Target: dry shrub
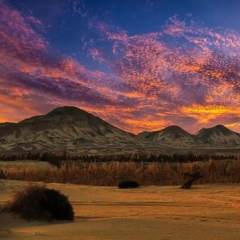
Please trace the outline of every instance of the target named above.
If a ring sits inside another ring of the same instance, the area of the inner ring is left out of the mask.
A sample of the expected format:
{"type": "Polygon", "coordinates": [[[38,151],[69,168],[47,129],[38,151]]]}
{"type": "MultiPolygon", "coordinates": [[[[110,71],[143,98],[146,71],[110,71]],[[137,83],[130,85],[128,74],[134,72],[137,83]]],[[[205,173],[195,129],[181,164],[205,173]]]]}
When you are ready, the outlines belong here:
{"type": "Polygon", "coordinates": [[[46,188],[44,185],[40,186],[41,185],[29,185],[14,194],[12,201],[8,202],[4,207],[4,211],[11,212],[18,214],[22,218],[28,220],[53,221],[51,220],[65,220],[74,221],[74,214],[73,209],[66,196],[55,190],[46,188]]]}
{"type": "Polygon", "coordinates": [[[122,189],[131,188],[138,188],[140,186],[138,182],[134,181],[126,180],[127,181],[122,181],[118,184],[118,188],[122,189]]]}
{"type": "Polygon", "coordinates": [[[181,188],[186,189],[191,189],[192,186],[194,182],[195,182],[199,179],[203,177],[201,176],[200,172],[196,172],[194,173],[184,173],[184,181],[181,187],[181,188]]]}
{"type": "Polygon", "coordinates": [[[0,170],[0,179],[4,179],[5,177],[4,171],[1,169],[0,170]]]}

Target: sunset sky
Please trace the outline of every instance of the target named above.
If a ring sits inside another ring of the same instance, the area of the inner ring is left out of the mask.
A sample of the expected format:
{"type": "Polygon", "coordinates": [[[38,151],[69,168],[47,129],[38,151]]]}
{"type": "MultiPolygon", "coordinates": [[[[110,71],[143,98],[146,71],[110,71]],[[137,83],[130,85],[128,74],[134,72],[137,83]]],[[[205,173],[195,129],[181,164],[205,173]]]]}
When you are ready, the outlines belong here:
{"type": "Polygon", "coordinates": [[[59,106],[72,105],[87,111],[122,129],[135,133],[158,130],[170,125],[178,125],[192,133],[204,127],[211,127],[217,124],[222,124],[240,133],[240,0],[88,0],[0,0],[0,122],[17,122],[25,118],[46,113],[59,106]]]}

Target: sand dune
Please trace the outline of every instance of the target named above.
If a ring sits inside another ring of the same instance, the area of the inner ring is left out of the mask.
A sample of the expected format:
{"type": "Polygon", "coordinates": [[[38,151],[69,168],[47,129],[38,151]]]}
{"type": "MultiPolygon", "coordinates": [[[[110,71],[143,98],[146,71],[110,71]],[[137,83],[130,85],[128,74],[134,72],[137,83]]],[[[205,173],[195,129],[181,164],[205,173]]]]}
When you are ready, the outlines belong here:
{"type": "MultiPolygon", "coordinates": [[[[190,190],[185,190],[181,189],[177,186],[167,186],[161,187],[155,186],[141,187],[137,189],[131,189],[122,190],[115,187],[104,187],[84,186],[69,184],[57,184],[53,183],[46,186],[56,189],[69,196],[69,199],[73,205],[75,213],[75,222],[56,222],[52,223],[32,222],[26,222],[9,214],[0,214],[0,239],[72,239],[105,239],[158,239],[162,240],[179,239],[239,239],[240,235],[240,185],[199,185],[190,190]]],[[[27,183],[20,181],[0,180],[0,204],[4,204],[11,196],[16,191],[27,183]]]]}

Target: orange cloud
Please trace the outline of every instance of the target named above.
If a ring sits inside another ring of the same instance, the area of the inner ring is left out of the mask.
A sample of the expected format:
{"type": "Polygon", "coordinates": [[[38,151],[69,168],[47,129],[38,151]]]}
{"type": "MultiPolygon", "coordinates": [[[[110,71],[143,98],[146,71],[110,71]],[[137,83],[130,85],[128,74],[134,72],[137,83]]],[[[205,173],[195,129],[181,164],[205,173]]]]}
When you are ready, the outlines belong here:
{"type": "Polygon", "coordinates": [[[229,123],[230,124],[225,124],[226,127],[231,129],[236,132],[240,133],[240,120],[239,122],[229,123]]]}
{"type": "Polygon", "coordinates": [[[193,105],[189,107],[182,107],[181,110],[183,113],[189,116],[196,118],[200,124],[204,124],[209,123],[214,120],[219,118],[220,117],[226,116],[234,114],[238,115],[239,111],[240,111],[240,107],[236,108],[235,108],[228,106],[229,107],[218,105],[210,105],[204,106],[193,104],[195,105],[193,105]]]}

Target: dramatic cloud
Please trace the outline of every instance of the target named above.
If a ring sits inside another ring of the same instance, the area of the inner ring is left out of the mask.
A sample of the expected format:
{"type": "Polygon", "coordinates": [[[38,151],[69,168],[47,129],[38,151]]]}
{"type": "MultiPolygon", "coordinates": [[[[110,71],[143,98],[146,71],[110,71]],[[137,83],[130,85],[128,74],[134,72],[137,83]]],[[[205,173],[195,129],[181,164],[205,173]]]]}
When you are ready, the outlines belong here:
{"type": "MultiPolygon", "coordinates": [[[[31,105],[40,98],[43,100],[39,102],[39,109],[43,101],[45,105],[49,104],[51,109],[57,101],[58,104],[65,105],[71,102],[82,107],[94,104],[95,108],[104,107],[108,105],[119,105],[109,96],[105,97],[104,91],[108,92],[107,88],[100,81],[107,81],[107,76],[103,73],[95,71],[89,71],[79,63],[70,58],[57,54],[53,54],[46,40],[33,29],[28,23],[29,17],[24,17],[17,11],[11,9],[4,4],[0,11],[0,65],[1,75],[0,79],[1,87],[1,98],[3,102],[15,98],[16,105],[12,102],[13,107],[18,108],[19,104],[18,100],[25,98],[32,98],[31,105]]],[[[38,19],[30,18],[31,23],[41,24],[38,19]]],[[[2,116],[1,122],[13,117],[11,116],[2,116]]],[[[30,102],[24,101],[22,102],[27,104],[30,102]]],[[[7,104],[5,108],[10,108],[7,104]]]]}
{"type": "MultiPolygon", "coordinates": [[[[178,118],[190,116],[196,120],[195,124],[189,128],[193,131],[195,126],[210,125],[217,123],[227,123],[229,117],[235,116],[239,116],[240,104],[240,84],[239,75],[240,65],[239,61],[240,39],[240,35],[229,30],[224,31],[220,29],[218,31],[202,26],[198,25],[192,21],[186,22],[180,21],[176,16],[171,18],[167,24],[163,26],[161,32],[139,35],[130,36],[124,31],[114,31],[113,28],[103,24],[99,24],[98,29],[105,34],[107,40],[112,43],[112,55],[108,55],[109,61],[109,65],[115,73],[123,82],[132,87],[134,91],[142,94],[138,99],[138,103],[135,110],[139,108],[147,109],[145,117],[149,114],[155,119],[159,119],[159,125],[161,126],[163,120],[171,119],[171,123],[178,124],[178,118]],[[161,119],[157,118],[161,112],[161,119]]],[[[144,126],[148,129],[157,128],[153,119],[144,126]]],[[[166,120],[163,125],[170,124],[166,120]]],[[[184,124],[188,128],[188,122],[184,124]]]]}
{"type": "MultiPolygon", "coordinates": [[[[88,57],[96,67],[88,67],[85,62],[61,53],[55,49],[45,35],[43,23],[33,15],[27,15],[2,3],[0,10],[0,85],[0,106],[2,110],[0,121],[18,121],[32,115],[44,113],[57,106],[68,105],[75,105],[101,117],[116,126],[135,133],[145,130],[157,130],[172,124],[180,125],[187,130],[195,132],[202,127],[212,126],[220,123],[239,131],[240,111],[240,34],[231,30],[221,29],[213,29],[194,22],[190,15],[183,21],[177,16],[171,17],[157,32],[133,35],[112,25],[98,22],[92,17],[89,21],[89,30],[94,38],[83,39],[82,51],[88,51],[88,57]]],[[[85,19],[88,15],[87,6],[74,1],[72,5],[74,15],[78,14],[85,19]]]]}

